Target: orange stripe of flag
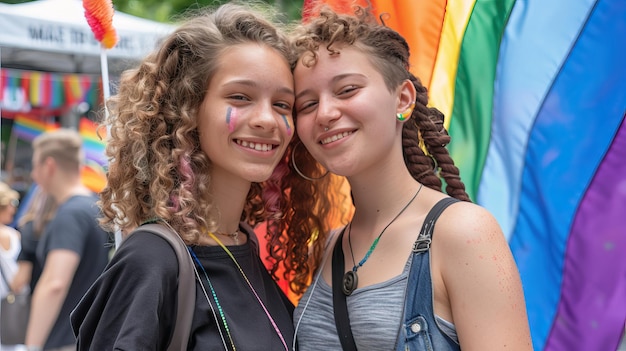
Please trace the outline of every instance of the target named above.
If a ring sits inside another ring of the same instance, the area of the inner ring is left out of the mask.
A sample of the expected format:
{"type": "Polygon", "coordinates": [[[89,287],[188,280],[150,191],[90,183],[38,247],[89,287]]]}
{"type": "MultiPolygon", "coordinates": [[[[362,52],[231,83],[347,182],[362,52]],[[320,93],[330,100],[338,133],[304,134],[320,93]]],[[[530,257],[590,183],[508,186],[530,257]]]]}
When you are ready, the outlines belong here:
{"type": "Polygon", "coordinates": [[[389,14],[384,18],[386,24],[397,31],[406,39],[411,51],[410,64],[412,73],[418,77],[428,89],[436,60],[446,10],[447,0],[431,0],[427,1],[401,0],[387,1],[379,0],[374,3],[377,14],[385,13],[389,14]]]}

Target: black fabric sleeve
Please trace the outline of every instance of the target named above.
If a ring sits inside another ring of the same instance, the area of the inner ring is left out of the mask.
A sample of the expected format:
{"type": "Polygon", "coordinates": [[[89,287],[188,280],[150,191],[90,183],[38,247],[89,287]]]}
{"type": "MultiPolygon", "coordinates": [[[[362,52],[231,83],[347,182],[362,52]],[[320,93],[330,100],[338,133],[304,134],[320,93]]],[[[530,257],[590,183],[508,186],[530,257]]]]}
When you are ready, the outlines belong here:
{"type": "Polygon", "coordinates": [[[21,250],[18,256],[17,261],[27,261],[33,263],[36,261],[36,249],[38,240],[35,236],[34,231],[34,225],[33,221],[26,222],[22,227],[18,228],[21,234],[21,250]]]}
{"type": "Polygon", "coordinates": [[[119,248],[104,272],[89,290],[71,314],[72,327],[77,338],[77,350],[125,350],[129,351],[156,350],[165,350],[170,340],[177,307],[177,295],[178,273],[177,256],[167,241],[151,233],[138,231],[127,238],[119,248]]]}

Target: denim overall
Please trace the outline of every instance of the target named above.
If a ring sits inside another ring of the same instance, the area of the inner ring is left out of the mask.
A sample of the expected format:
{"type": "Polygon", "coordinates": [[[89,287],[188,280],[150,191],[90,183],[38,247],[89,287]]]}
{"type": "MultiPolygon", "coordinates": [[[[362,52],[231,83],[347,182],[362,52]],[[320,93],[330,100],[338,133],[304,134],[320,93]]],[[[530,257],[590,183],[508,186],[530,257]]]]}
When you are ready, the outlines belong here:
{"type": "Polygon", "coordinates": [[[434,317],[433,304],[432,282],[430,269],[429,250],[435,222],[444,209],[453,203],[460,201],[453,198],[445,198],[436,204],[426,217],[418,238],[414,244],[412,262],[408,277],[405,301],[403,325],[396,343],[396,351],[445,351],[460,350],[460,346],[439,329],[434,317]]]}

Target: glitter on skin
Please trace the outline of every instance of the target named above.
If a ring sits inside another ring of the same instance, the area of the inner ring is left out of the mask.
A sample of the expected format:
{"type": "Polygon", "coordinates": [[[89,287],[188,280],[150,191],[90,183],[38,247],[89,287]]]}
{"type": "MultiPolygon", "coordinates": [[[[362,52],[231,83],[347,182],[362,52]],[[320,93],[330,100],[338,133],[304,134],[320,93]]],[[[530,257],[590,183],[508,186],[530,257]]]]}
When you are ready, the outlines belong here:
{"type": "Polygon", "coordinates": [[[236,109],[229,107],[227,109],[226,118],[226,122],[228,125],[230,133],[231,132],[233,132],[235,128],[235,125],[237,120],[236,109]]]}
{"type": "Polygon", "coordinates": [[[288,119],[286,116],[287,115],[281,115],[286,125],[287,129],[287,133],[290,137],[292,134],[292,129],[288,119]]]}

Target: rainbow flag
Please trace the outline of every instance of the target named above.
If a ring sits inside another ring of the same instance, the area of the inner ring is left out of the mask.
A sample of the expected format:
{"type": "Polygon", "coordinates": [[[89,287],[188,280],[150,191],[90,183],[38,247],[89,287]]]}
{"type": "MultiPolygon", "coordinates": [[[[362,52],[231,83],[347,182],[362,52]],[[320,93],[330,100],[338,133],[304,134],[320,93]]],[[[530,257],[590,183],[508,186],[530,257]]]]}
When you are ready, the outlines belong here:
{"type": "Polygon", "coordinates": [[[106,184],[106,172],[103,166],[87,158],[86,162],[81,171],[81,179],[83,184],[94,192],[98,193],[103,190],[106,184]]]}
{"type": "MultiPolygon", "coordinates": [[[[81,172],[81,177],[83,184],[95,192],[100,192],[104,187],[106,183],[106,175],[105,168],[108,163],[104,154],[105,144],[104,139],[107,134],[98,130],[95,123],[83,117],[80,121],[79,126],[79,132],[83,138],[83,147],[85,154],[85,164],[81,172]],[[104,140],[99,140],[98,131],[104,140]]],[[[53,117],[47,118],[25,114],[17,114],[14,119],[12,132],[16,134],[17,137],[29,142],[33,141],[35,137],[45,132],[54,130],[59,128],[59,124],[55,122],[53,117]]]]}
{"type": "Polygon", "coordinates": [[[53,130],[59,128],[59,124],[54,121],[54,118],[42,118],[38,116],[26,114],[17,114],[14,119],[12,129],[12,133],[15,133],[18,138],[30,142],[36,137],[44,132],[53,130]]]}
{"type": "Polygon", "coordinates": [[[92,121],[82,116],[79,122],[79,132],[83,139],[83,149],[85,153],[85,157],[86,161],[81,174],[82,180],[85,185],[95,192],[100,192],[104,187],[106,183],[106,173],[105,168],[108,163],[105,153],[106,141],[106,129],[99,127],[97,123],[92,121]]]}
{"type": "MultiPolygon", "coordinates": [[[[499,0],[371,0],[371,4],[378,13],[388,12],[387,24],[406,36],[412,51],[412,70],[430,90],[431,104],[445,113],[452,140],[449,149],[458,166],[471,198],[492,212],[502,226],[519,268],[524,288],[534,349],[556,351],[585,350],[616,350],[626,322],[626,134],[626,0],[499,0]]],[[[326,0],[329,5],[343,6],[354,1],[326,0]]],[[[313,1],[305,0],[304,10],[312,8],[313,1]]]]}
{"type": "Polygon", "coordinates": [[[87,118],[81,117],[79,123],[79,132],[83,139],[83,148],[85,153],[86,159],[93,161],[103,167],[108,164],[105,154],[106,138],[106,128],[99,128],[97,124],[87,118]]]}
{"type": "Polygon", "coordinates": [[[85,152],[85,164],[81,175],[84,183],[87,187],[96,192],[102,191],[106,183],[106,173],[105,168],[108,163],[106,156],[104,152],[106,145],[106,129],[99,127],[97,123],[85,117],[81,117],[79,122],[78,131],[83,138],[83,149],[85,152]]]}

